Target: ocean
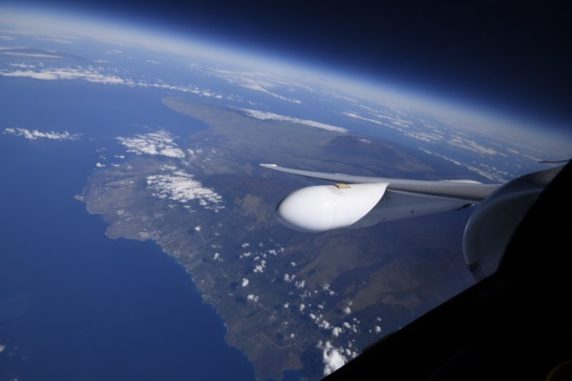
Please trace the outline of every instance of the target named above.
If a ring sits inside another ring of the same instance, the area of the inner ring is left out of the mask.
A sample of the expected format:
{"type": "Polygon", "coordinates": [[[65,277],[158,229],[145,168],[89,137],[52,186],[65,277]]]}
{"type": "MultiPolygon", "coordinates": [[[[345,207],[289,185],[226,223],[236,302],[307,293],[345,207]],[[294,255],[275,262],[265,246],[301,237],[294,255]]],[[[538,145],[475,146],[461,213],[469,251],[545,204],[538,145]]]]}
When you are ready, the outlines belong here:
{"type": "Polygon", "coordinates": [[[75,83],[44,83],[40,81],[3,80],[0,101],[3,105],[0,128],[14,127],[69,131],[83,133],[82,140],[73,142],[29,141],[24,138],[0,134],[0,346],[0,380],[214,380],[247,380],[255,378],[253,369],[244,354],[226,344],[224,324],[212,307],[204,303],[185,270],[153,243],[121,239],[111,240],[105,236],[106,223],[98,216],[88,214],[84,204],[73,198],[82,190],[101,153],[96,151],[116,136],[140,130],[138,123],[148,123],[154,127],[160,122],[179,128],[188,121],[163,108],[156,93],[136,93],[131,89],[103,89],[75,83]],[[121,112],[110,94],[121,99],[125,112],[121,112]],[[88,106],[98,101],[97,108],[88,106]]]}

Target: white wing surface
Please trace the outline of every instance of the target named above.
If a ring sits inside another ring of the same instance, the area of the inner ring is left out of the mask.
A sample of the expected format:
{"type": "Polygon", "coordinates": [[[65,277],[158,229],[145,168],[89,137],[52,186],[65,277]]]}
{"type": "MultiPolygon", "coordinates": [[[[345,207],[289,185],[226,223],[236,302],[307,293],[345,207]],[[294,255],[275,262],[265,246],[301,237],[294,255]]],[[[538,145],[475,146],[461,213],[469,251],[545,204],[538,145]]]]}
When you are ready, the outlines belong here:
{"type": "Polygon", "coordinates": [[[500,184],[483,184],[468,180],[442,181],[409,180],[378,177],[369,177],[327,173],[286,168],[273,164],[261,164],[262,167],[277,171],[313,178],[335,182],[337,185],[320,185],[303,188],[294,192],[285,198],[278,206],[278,215],[285,225],[301,231],[318,232],[347,227],[355,228],[373,225],[379,222],[412,217],[459,209],[481,201],[500,187],[500,184]]]}
{"type": "Polygon", "coordinates": [[[301,170],[282,167],[275,164],[261,164],[262,167],[277,171],[313,178],[335,182],[348,184],[365,183],[386,183],[388,191],[411,193],[419,195],[435,196],[467,201],[468,202],[480,202],[503,184],[484,184],[470,180],[443,180],[439,181],[417,180],[401,179],[378,177],[356,176],[352,175],[301,170]]]}
{"type": "Polygon", "coordinates": [[[318,232],[347,227],[356,228],[370,226],[380,222],[406,218],[458,209],[479,204],[469,220],[463,236],[463,250],[466,262],[475,275],[480,278],[491,274],[495,271],[514,230],[530,206],[545,187],[561,170],[562,166],[550,168],[518,177],[505,184],[484,184],[468,180],[439,181],[411,180],[380,177],[370,177],[310,171],[286,168],[273,164],[260,164],[265,168],[287,173],[335,182],[339,184],[313,186],[297,190],[285,198],[278,206],[278,214],[286,225],[302,231],[318,232]]]}

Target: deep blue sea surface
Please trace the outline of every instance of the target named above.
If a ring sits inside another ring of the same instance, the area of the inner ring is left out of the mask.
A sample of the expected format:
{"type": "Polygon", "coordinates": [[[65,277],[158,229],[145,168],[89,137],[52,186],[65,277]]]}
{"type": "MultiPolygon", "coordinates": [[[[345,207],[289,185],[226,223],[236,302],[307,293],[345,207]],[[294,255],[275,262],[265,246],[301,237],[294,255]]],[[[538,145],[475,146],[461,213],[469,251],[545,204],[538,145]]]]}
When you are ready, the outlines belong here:
{"type": "Polygon", "coordinates": [[[9,87],[12,82],[3,80],[0,95],[3,113],[0,117],[0,127],[37,128],[43,130],[66,130],[84,133],[84,138],[77,142],[32,141],[0,134],[0,343],[7,347],[0,355],[0,381],[17,377],[22,380],[208,380],[254,379],[253,369],[243,354],[227,345],[224,340],[225,328],[222,321],[211,307],[203,303],[188,274],[153,243],[108,239],[104,234],[106,226],[100,217],[87,214],[84,204],[73,198],[80,193],[99,156],[96,150],[104,139],[138,130],[135,123],[167,123],[174,128],[184,128],[190,122],[165,109],[153,93],[138,94],[129,89],[89,88],[72,83],[45,84],[38,81],[18,81],[18,86],[9,87]],[[96,107],[88,107],[90,102],[100,102],[96,107]],[[50,99],[51,93],[59,95],[50,99]]]}

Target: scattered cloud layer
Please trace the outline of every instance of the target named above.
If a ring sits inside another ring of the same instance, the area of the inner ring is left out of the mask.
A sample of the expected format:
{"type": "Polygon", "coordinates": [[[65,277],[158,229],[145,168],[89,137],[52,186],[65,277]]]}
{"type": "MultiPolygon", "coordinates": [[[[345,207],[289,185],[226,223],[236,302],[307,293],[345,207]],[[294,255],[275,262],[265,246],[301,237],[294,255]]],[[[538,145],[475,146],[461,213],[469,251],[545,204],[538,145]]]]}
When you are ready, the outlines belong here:
{"type": "Polygon", "coordinates": [[[364,116],[354,112],[344,112],[342,114],[348,117],[369,123],[378,125],[398,131],[404,135],[426,143],[444,143],[461,149],[468,150],[481,155],[489,155],[493,156],[499,153],[495,150],[478,143],[469,137],[461,131],[457,131],[442,123],[435,123],[421,118],[418,120],[409,120],[400,115],[388,111],[384,113],[372,111],[369,112],[375,116],[373,117],[364,116]]]}
{"type": "Polygon", "coordinates": [[[145,134],[140,134],[133,137],[118,137],[117,139],[122,145],[126,147],[128,152],[137,154],[138,155],[146,154],[151,155],[158,155],[173,158],[184,158],[186,153],[178,147],[170,133],[164,130],[160,130],[156,132],[145,134]]]}
{"type": "Polygon", "coordinates": [[[43,69],[34,67],[23,70],[17,70],[1,71],[0,76],[9,77],[28,78],[42,80],[83,80],[94,83],[120,85],[129,84],[123,79],[116,75],[103,73],[97,69],[91,68],[51,68],[43,69]]]}
{"type": "Polygon", "coordinates": [[[429,155],[435,156],[454,164],[465,168],[472,172],[473,172],[490,180],[497,182],[503,182],[507,181],[510,177],[509,173],[496,167],[482,162],[474,163],[473,165],[469,164],[464,164],[457,160],[455,160],[442,154],[423,148],[418,148],[423,152],[429,155]]]}
{"type": "MultiPolygon", "coordinates": [[[[204,186],[190,174],[180,170],[176,170],[171,173],[147,176],[146,181],[148,187],[151,191],[153,196],[161,199],[170,200],[178,203],[185,204],[195,200],[206,209],[217,212],[224,208],[223,198],[212,189],[204,186]]],[[[200,227],[194,230],[200,231],[200,227]]]]}
{"type": "Polygon", "coordinates": [[[530,165],[530,161],[538,162],[539,158],[533,155],[531,150],[518,146],[517,142],[483,134],[476,131],[471,132],[450,123],[412,114],[404,114],[392,109],[385,109],[375,110],[371,108],[360,106],[364,110],[361,114],[356,112],[345,112],[341,114],[354,119],[383,127],[397,132],[405,137],[415,139],[419,149],[429,155],[435,156],[454,164],[495,182],[503,182],[509,179],[515,170],[518,174],[524,165],[530,165]]]}
{"type": "MultiPolygon", "coordinates": [[[[41,80],[81,80],[92,83],[133,87],[159,89],[185,93],[207,98],[218,99],[224,99],[230,101],[241,101],[240,97],[233,95],[223,95],[211,90],[202,88],[191,84],[184,85],[165,82],[160,80],[154,81],[135,80],[125,76],[121,76],[114,72],[102,67],[89,66],[87,67],[46,67],[41,65],[21,64],[10,64],[11,68],[0,71],[0,76],[16,78],[27,78],[41,80]]],[[[11,52],[3,52],[3,54],[7,54],[11,52]]],[[[106,63],[100,60],[99,63],[106,63]]]]}
{"type": "Polygon", "coordinates": [[[269,120],[287,122],[305,125],[311,127],[318,128],[330,131],[342,133],[347,133],[347,129],[323,123],[311,120],[302,119],[294,117],[287,116],[274,113],[250,109],[242,109],[247,115],[253,118],[261,120],[269,120]]]}
{"type": "Polygon", "coordinates": [[[52,131],[48,131],[30,130],[22,128],[4,128],[4,134],[24,137],[25,139],[32,140],[44,139],[47,140],[56,140],[60,141],[71,140],[79,140],[79,134],[72,134],[67,131],[60,132],[52,131]]]}
{"type": "Polygon", "coordinates": [[[261,73],[247,72],[236,72],[225,70],[211,70],[212,73],[232,84],[251,90],[263,93],[269,96],[288,102],[301,105],[302,101],[298,99],[287,97],[270,90],[280,86],[286,86],[291,87],[293,84],[280,82],[276,77],[269,77],[261,73]]]}

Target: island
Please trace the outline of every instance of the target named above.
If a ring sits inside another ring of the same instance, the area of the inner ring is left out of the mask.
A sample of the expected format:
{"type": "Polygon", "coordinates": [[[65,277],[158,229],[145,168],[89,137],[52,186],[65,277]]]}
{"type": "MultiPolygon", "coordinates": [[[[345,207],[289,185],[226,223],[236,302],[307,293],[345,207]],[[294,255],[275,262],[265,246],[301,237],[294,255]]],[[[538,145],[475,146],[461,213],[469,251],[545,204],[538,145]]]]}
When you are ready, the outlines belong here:
{"type": "Polygon", "coordinates": [[[101,215],[108,225],[108,237],[154,241],[187,271],[206,303],[213,306],[227,325],[227,342],[244,352],[253,365],[258,379],[281,379],[287,370],[297,370],[310,379],[318,378],[331,371],[327,360],[333,358],[348,362],[369,345],[447,299],[472,283],[472,279],[462,260],[460,242],[466,211],[382,224],[368,228],[339,230],[320,234],[302,234],[286,228],[276,220],[275,207],[290,191],[320,182],[265,170],[258,163],[273,163],[305,169],[393,177],[435,179],[435,170],[416,156],[414,152],[382,141],[352,134],[345,130],[322,128],[292,121],[258,117],[247,110],[191,101],[184,98],[165,97],[161,100],[166,107],[204,125],[200,130],[175,135],[167,130],[145,131],[135,136],[119,137],[115,143],[125,150],[124,160],[93,172],[80,198],[90,213],[101,215]]]}

